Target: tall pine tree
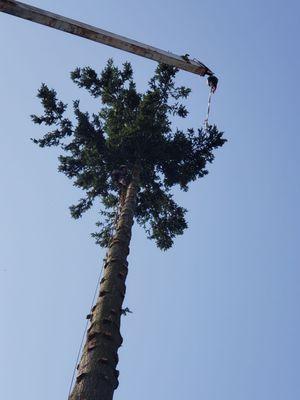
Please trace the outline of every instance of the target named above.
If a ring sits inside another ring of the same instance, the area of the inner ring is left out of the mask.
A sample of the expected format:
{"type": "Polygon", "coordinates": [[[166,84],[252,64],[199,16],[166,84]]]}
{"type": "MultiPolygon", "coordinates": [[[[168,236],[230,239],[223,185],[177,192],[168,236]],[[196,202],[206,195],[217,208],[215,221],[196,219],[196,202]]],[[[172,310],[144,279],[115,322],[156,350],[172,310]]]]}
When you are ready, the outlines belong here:
{"type": "Polygon", "coordinates": [[[176,185],[187,192],[189,183],[208,174],[207,165],[214,160],[213,151],[225,143],[222,133],[214,125],[204,129],[173,130],[171,123],[172,116],[186,117],[188,112],[182,101],[188,97],[190,89],[175,84],[176,68],[164,64],[158,65],[145,93],[139,93],[133,80],[133,72],[130,63],[125,63],[120,70],[111,59],[99,75],[90,67],[74,69],[70,77],[76,85],[87,90],[93,98],[102,100],[99,112],[91,114],[81,111],[79,100],[73,102],[74,118],[66,118],[67,105],[57,99],[57,92],[43,84],[37,93],[45,111],[42,116],[32,115],[33,122],[52,127],[42,138],[32,140],[41,147],[60,146],[59,170],[72,180],[75,186],[82,189],[85,195],[78,203],[70,207],[72,217],[77,219],[92,206],[96,198],[101,200],[101,221],[97,222],[98,230],[93,235],[99,245],[108,248],[104,271],[98,299],[90,314],[90,324],[78,371],[76,382],[69,400],[111,400],[118,385],[118,349],[123,341],[120,332],[120,319],[126,286],[125,282],[128,270],[127,259],[134,220],[145,229],[148,238],[153,239],[161,250],[165,250],[171,247],[176,236],[182,234],[187,227],[185,216],[186,210],[175,202],[171,190],[176,185]]]}

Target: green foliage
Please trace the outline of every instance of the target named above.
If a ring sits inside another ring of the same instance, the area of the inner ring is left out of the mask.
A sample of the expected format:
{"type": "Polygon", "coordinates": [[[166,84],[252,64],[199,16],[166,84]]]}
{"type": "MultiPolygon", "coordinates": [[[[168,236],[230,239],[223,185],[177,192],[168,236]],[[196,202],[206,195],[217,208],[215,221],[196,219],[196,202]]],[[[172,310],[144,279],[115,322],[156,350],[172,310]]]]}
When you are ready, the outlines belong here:
{"type": "Polygon", "coordinates": [[[73,102],[74,117],[70,119],[65,116],[67,105],[58,100],[56,92],[43,84],[37,93],[45,112],[40,116],[32,115],[33,122],[54,128],[39,139],[32,140],[41,147],[60,146],[62,152],[59,158],[59,171],[74,181],[74,185],[82,189],[86,195],[77,204],[70,207],[72,217],[78,218],[93,205],[95,199],[100,198],[103,206],[101,222],[97,223],[99,230],[94,236],[98,244],[106,246],[109,240],[112,222],[115,216],[115,210],[118,200],[118,190],[111,179],[112,171],[124,164],[130,171],[137,162],[141,166],[140,187],[135,215],[137,222],[145,228],[149,238],[155,240],[159,248],[166,250],[172,246],[174,237],[182,234],[187,227],[185,216],[186,210],[176,204],[170,191],[175,185],[186,191],[190,182],[207,174],[207,163],[211,163],[214,158],[213,151],[224,144],[223,134],[214,126],[209,126],[207,130],[172,131],[171,117],[175,115],[184,118],[189,114],[182,101],[191,93],[189,88],[175,86],[176,68],[162,64],[158,65],[145,93],[138,93],[133,78],[132,66],[126,62],[120,70],[110,59],[103,71],[99,74],[89,67],[75,69],[71,74],[71,78],[76,85],[87,90],[93,97],[102,101],[99,112],[91,115],[80,110],[79,100],[73,102]]]}

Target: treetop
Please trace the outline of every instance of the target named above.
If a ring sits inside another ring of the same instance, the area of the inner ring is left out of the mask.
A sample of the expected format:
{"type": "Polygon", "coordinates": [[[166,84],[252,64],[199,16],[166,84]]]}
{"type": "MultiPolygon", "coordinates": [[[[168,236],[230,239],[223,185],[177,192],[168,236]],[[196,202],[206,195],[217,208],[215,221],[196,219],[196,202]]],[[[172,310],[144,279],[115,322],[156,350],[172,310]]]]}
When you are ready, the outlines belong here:
{"type": "Polygon", "coordinates": [[[138,93],[133,77],[133,71],[130,63],[123,64],[122,68],[118,68],[111,59],[99,74],[91,67],[77,68],[71,73],[71,80],[78,86],[85,89],[100,102],[99,112],[91,114],[80,110],[80,100],[73,101],[73,117],[66,117],[67,105],[58,99],[56,91],[43,83],[37,95],[43,106],[44,114],[31,116],[34,123],[43,124],[52,128],[43,137],[32,141],[42,147],[60,146],[61,150],[58,169],[73,181],[74,185],[84,191],[85,195],[77,204],[70,207],[72,217],[78,218],[93,205],[96,198],[100,198],[102,219],[97,225],[100,229],[93,236],[100,245],[107,246],[119,195],[119,191],[111,175],[121,166],[126,166],[129,175],[135,165],[140,165],[140,187],[135,214],[138,224],[144,227],[150,239],[154,239],[159,248],[166,250],[172,246],[174,237],[183,233],[187,226],[185,216],[186,210],[174,201],[171,188],[177,185],[184,191],[188,190],[189,183],[208,174],[207,163],[211,163],[214,159],[213,151],[224,144],[226,140],[216,126],[209,126],[205,129],[189,129],[185,132],[172,127],[171,120],[173,116],[187,117],[188,112],[183,102],[189,95],[190,89],[183,86],[176,86],[175,79],[178,69],[164,64],[157,65],[154,76],[149,80],[148,89],[143,93],[138,93]]]}

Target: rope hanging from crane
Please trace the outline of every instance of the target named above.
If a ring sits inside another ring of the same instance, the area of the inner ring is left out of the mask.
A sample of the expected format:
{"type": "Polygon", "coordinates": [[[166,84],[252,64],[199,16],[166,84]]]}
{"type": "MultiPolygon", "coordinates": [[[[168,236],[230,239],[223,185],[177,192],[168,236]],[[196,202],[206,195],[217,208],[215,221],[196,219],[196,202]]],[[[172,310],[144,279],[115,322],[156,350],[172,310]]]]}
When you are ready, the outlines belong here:
{"type": "Polygon", "coordinates": [[[217,88],[218,82],[218,78],[214,75],[209,75],[207,79],[207,83],[210,89],[208,99],[208,103],[206,117],[204,121],[204,129],[207,130],[209,126],[209,119],[211,104],[212,95],[214,94],[217,88]]]}

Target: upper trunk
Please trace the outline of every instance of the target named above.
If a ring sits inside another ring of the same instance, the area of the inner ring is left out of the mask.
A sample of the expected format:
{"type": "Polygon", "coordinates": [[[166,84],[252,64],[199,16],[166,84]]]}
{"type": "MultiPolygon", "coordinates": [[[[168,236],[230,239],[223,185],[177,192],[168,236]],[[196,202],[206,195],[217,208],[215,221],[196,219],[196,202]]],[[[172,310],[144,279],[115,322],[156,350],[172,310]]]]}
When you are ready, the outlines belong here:
{"type": "Polygon", "coordinates": [[[104,273],[101,281],[99,297],[91,312],[91,324],[88,330],[86,341],[78,368],[78,373],[75,385],[69,400],[112,400],[114,391],[118,385],[118,371],[115,369],[118,362],[118,349],[122,343],[122,337],[120,333],[120,320],[123,302],[126,288],[125,283],[128,270],[127,257],[129,253],[129,246],[131,238],[132,227],[134,219],[134,212],[138,188],[139,168],[136,167],[133,172],[132,179],[126,190],[126,195],[118,219],[116,231],[113,237],[108,250],[104,268],[104,273]]]}

